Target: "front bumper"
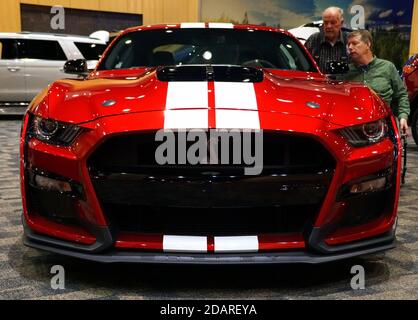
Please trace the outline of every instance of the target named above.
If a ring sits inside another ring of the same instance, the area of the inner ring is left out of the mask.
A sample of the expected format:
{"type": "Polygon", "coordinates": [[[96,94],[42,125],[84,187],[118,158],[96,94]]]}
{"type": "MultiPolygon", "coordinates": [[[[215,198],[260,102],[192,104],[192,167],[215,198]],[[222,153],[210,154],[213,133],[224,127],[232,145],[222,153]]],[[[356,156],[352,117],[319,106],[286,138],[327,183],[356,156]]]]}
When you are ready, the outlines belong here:
{"type": "Polygon", "coordinates": [[[215,265],[219,264],[232,265],[245,264],[249,265],[266,264],[319,264],[348,259],[360,256],[368,255],[392,249],[396,247],[396,228],[381,236],[341,247],[342,251],[326,255],[299,251],[254,253],[228,254],[197,254],[163,253],[135,252],[123,251],[110,248],[103,253],[88,253],[78,251],[76,245],[36,234],[30,229],[23,220],[25,234],[23,238],[24,244],[29,247],[70,257],[84,260],[102,263],[133,263],[156,264],[179,264],[202,265],[215,265]]]}

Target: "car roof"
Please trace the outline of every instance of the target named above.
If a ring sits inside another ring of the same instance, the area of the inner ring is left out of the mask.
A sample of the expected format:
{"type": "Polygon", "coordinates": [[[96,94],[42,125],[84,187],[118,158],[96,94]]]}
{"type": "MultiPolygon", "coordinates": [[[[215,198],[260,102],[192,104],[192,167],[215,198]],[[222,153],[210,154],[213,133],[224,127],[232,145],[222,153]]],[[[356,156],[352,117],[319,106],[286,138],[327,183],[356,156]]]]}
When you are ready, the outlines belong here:
{"type": "Polygon", "coordinates": [[[110,40],[114,41],[118,38],[122,37],[127,34],[140,31],[159,30],[182,29],[232,29],[239,30],[260,31],[264,31],[275,32],[285,34],[297,40],[297,38],[291,33],[284,29],[269,26],[246,24],[220,23],[216,22],[198,22],[196,23],[181,23],[165,24],[147,25],[131,27],[120,32],[114,37],[110,40]]]}
{"type": "Polygon", "coordinates": [[[180,29],[232,29],[241,30],[243,29],[261,31],[270,31],[283,33],[293,36],[285,30],[272,27],[268,26],[255,25],[247,24],[240,24],[208,22],[209,23],[201,22],[197,23],[184,23],[166,24],[148,25],[132,27],[125,30],[119,34],[122,35],[133,32],[138,31],[157,30],[180,29]]]}
{"type": "Polygon", "coordinates": [[[102,40],[85,36],[76,35],[60,34],[56,34],[36,32],[21,32],[17,33],[0,33],[0,38],[7,39],[25,39],[48,40],[66,40],[80,42],[102,44],[106,44],[102,40]]]}

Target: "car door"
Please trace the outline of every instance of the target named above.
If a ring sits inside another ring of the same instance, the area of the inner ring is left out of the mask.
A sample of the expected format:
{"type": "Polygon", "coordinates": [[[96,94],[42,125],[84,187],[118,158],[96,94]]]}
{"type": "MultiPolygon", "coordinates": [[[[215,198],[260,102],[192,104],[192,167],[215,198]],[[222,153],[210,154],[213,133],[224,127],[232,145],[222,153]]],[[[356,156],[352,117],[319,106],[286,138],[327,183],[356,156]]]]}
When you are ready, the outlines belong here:
{"type": "Polygon", "coordinates": [[[66,56],[58,41],[54,40],[34,39],[25,39],[22,46],[18,47],[22,49],[20,55],[24,63],[25,69],[25,74],[27,90],[27,99],[30,101],[43,89],[58,79],[65,78],[65,74],[63,70],[64,65],[67,60],[66,56]]]}
{"type": "Polygon", "coordinates": [[[24,65],[22,61],[18,59],[17,41],[14,39],[0,39],[0,102],[26,102],[26,89],[24,73],[24,65]]]}

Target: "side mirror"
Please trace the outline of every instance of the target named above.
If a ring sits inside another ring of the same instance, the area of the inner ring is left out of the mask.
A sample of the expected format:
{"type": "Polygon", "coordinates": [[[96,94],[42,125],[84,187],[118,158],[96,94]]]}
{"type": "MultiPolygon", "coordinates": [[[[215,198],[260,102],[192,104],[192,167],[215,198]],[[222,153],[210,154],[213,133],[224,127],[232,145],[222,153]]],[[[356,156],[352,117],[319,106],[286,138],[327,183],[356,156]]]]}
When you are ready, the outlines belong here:
{"type": "Polygon", "coordinates": [[[85,75],[89,74],[87,61],[84,59],[77,59],[75,60],[71,60],[67,61],[64,65],[64,72],[68,74],[79,75],[85,75]]]}
{"type": "Polygon", "coordinates": [[[337,75],[346,74],[349,70],[349,66],[347,62],[343,61],[330,61],[326,63],[326,74],[333,75],[337,75]]]}

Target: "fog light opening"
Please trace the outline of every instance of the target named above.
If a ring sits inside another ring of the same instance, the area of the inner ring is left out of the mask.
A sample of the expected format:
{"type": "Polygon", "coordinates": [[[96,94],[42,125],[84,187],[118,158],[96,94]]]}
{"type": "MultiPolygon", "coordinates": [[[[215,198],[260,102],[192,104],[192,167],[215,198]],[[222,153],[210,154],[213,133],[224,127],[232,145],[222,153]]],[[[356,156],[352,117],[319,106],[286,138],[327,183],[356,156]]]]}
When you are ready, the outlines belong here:
{"type": "Polygon", "coordinates": [[[386,177],[382,177],[377,179],[371,180],[365,182],[353,184],[350,188],[350,193],[353,194],[358,194],[368,192],[373,192],[381,190],[385,188],[387,183],[387,179],[386,177]]]}
{"type": "Polygon", "coordinates": [[[68,182],[54,179],[38,175],[35,175],[34,180],[36,186],[45,190],[52,191],[57,191],[61,193],[70,193],[73,191],[70,183],[68,182]]]}

